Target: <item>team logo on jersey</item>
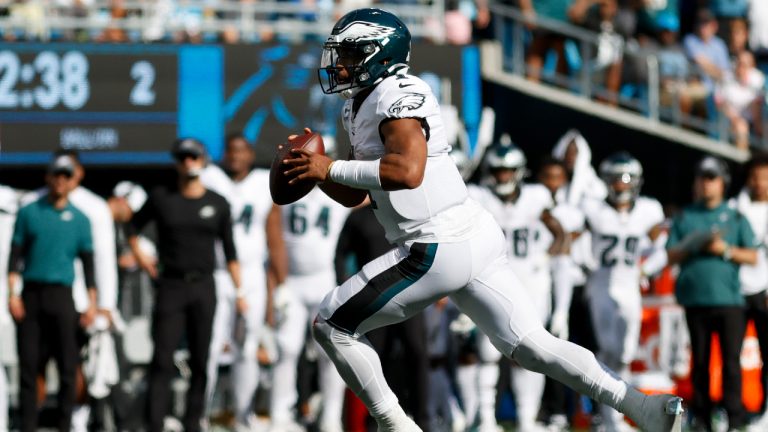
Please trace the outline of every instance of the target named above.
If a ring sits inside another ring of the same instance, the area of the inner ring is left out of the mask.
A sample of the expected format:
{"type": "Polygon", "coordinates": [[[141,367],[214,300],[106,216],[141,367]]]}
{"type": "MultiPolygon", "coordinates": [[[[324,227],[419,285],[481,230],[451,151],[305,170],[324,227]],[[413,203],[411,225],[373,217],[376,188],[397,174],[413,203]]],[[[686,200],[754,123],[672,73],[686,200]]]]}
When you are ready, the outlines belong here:
{"type": "Polygon", "coordinates": [[[210,205],[206,205],[200,209],[199,214],[201,218],[206,219],[213,217],[216,213],[215,207],[214,207],[210,205]]]}
{"type": "Polygon", "coordinates": [[[65,211],[61,213],[61,220],[68,222],[72,220],[73,219],[73,215],[71,211],[67,210],[65,210],[65,211]]]}
{"type": "Polygon", "coordinates": [[[356,42],[382,39],[394,34],[396,29],[392,27],[383,26],[375,23],[359,21],[356,21],[349,24],[336,35],[332,36],[331,39],[336,39],[336,41],[352,41],[356,42]]]}
{"type": "Polygon", "coordinates": [[[421,94],[415,93],[407,93],[391,105],[387,113],[395,115],[400,114],[405,111],[411,110],[415,110],[419,108],[424,104],[425,100],[425,96],[421,94]]]}

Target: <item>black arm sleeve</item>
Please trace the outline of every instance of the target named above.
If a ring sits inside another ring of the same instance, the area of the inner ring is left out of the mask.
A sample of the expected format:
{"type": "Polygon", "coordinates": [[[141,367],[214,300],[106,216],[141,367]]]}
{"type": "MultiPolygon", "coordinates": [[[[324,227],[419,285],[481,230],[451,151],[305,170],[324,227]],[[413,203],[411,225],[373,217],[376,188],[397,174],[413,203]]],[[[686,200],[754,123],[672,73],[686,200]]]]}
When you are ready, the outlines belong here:
{"type": "Polygon", "coordinates": [[[222,242],[223,251],[227,262],[229,262],[237,260],[237,254],[233,236],[233,228],[229,204],[224,202],[222,206],[220,220],[220,229],[219,236],[222,242]]]}
{"type": "Polygon", "coordinates": [[[78,255],[82,263],[83,267],[86,288],[90,289],[95,287],[94,266],[94,257],[93,252],[88,252],[82,251],[78,255]]]}
{"type": "Polygon", "coordinates": [[[348,256],[353,253],[352,240],[355,236],[354,232],[355,230],[354,222],[355,218],[355,213],[360,210],[353,210],[349,215],[340,233],[335,253],[334,262],[337,284],[341,284],[348,278],[346,265],[348,256]]]}
{"type": "Polygon", "coordinates": [[[141,231],[149,222],[155,218],[156,211],[156,207],[155,205],[157,192],[155,190],[145,202],[141,209],[133,215],[130,222],[126,224],[125,231],[126,236],[130,237],[138,235],[141,231]]]}
{"type": "Polygon", "coordinates": [[[21,273],[23,269],[24,265],[24,256],[25,248],[20,245],[12,244],[11,247],[8,266],[8,272],[14,272],[21,273]]]}

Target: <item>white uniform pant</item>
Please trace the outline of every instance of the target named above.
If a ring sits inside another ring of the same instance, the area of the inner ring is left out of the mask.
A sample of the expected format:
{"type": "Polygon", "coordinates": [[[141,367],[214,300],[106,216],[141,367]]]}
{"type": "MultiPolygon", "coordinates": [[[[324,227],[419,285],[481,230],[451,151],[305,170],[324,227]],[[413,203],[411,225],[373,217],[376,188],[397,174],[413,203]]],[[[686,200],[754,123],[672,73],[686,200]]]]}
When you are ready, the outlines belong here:
{"type": "Polygon", "coordinates": [[[491,427],[497,424],[495,414],[497,390],[496,390],[499,377],[499,367],[498,363],[501,358],[501,353],[495,348],[486,335],[478,329],[475,340],[478,357],[478,364],[461,365],[457,369],[457,381],[464,411],[466,421],[468,426],[481,425],[491,427]]]}
{"type": "MultiPolygon", "coordinates": [[[[533,429],[538,415],[545,385],[545,376],[540,373],[534,372],[518,366],[513,366],[511,372],[512,381],[511,386],[514,392],[519,428],[523,432],[533,429]]],[[[533,303],[534,309],[541,320],[545,322],[551,311],[551,276],[547,265],[541,265],[534,273],[525,269],[517,269],[516,273],[520,278],[523,286],[533,303]]]]}
{"type": "Polygon", "coordinates": [[[449,296],[462,312],[468,315],[489,338],[497,349],[527,368],[547,374],[580,392],[615,407],[632,410],[640,406],[632,401],[643,398],[636,391],[630,393],[628,386],[603,369],[590,352],[571,343],[555,338],[545,331],[530,299],[509,267],[503,233],[489,214],[474,222],[479,231],[469,240],[453,243],[427,244],[415,243],[409,247],[401,246],[365,265],[362,270],[328,295],[323,301],[314,328],[315,337],[333,361],[350,388],[360,397],[374,417],[384,421],[400,409],[394,394],[385,382],[379,358],[363,335],[370,330],[406,319],[441,297],[449,296]],[[626,406],[628,393],[634,397],[626,406]]]}
{"type": "Polygon", "coordinates": [[[231,380],[234,397],[236,419],[238,423],[245,424],[251,411],[251,403],[259,383],[259,365],[257,359],[259,336],[264,324],[266,309],[266,278],[263,266],[242,266],[241,271],[242,288],[249,307],[244,315],[246,325],[244,343],[242,347],[237,347],[232,338],[235,328],[236,312],[236,291],[229,273],[224,270],[218,270],[214,273],[217,295],[217,303],[214,319],[208,368],[207,399],[208,405],[211,403],[218,376],[218,368],[225,349],[229,349],[233,359],[231,380]]]}
{"type": "MultiPolygon", "coordinates": [[[[293,408],[298,402],[297,382],[297,373],[298,361],[304,347],[312,321],[317,314],[321,301],[335,286],[335,273],[331,268],[326,271],[310,275],[289,275],[280,289],[289,291],[284,295],[286,301],[280,314],[282,318],[275,331],[279,355],[273,370],[273,385],[271,405],[271,414],[274,424],[294,420],[293,408]]],[[[324,351],[317,346],[312,346],[318,351],[319,386],[322,398],[322,412],[318,423],[329,430],[342,430],[342,417],[345,383],[324,351]]]]}
{"type": "MultiPolygon", "coordinates": [[[[598,347],[597,358],[607,366],[615,371],[624,379],[629,378],[629,365],[637,353],[641,328],[642,308],[639,286],[627,286],[621,295],[612,293],[605,287],[592,285],[588,286],[588,295],[592,320],[598,347]]],[[[616,430],[623,420],[623,416],[615,410],[604,405],[601,409],[607,430],[616,430]]]]}

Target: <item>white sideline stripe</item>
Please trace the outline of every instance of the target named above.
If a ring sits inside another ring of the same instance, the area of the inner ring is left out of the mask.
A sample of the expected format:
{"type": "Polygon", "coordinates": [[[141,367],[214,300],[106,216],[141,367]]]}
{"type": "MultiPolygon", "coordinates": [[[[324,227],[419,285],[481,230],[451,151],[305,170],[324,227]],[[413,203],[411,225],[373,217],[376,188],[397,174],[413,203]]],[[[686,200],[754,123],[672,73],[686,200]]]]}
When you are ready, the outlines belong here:
{"type": "Polygon", "coordinates": [[[608,106],[574,94],[568,91],[529,81],[523,77],[506,72],[502,69],[502,51],[500,42],[490,41],[481,43],[481,66],[483,78],[522,93],[598,117],[626,127],[670,140],[670,141],[741,163],[746,162],[749,158],[749,153],[737,149],[728,143],[711,139],[703,135],[689,131],[667,124],[655,121],[633,112],[608,106]]]}

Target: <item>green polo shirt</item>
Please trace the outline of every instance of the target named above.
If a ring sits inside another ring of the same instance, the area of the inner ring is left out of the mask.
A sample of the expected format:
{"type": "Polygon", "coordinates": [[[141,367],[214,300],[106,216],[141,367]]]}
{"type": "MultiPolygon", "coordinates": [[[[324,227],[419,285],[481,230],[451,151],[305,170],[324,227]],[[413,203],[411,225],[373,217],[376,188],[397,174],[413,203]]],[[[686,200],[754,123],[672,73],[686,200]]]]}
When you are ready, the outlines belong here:
{"type": "MultiPolygon", "coordinates": [[[[739,265],[725,260],[721,257],[702,252],[693,252],[680,266],[680,272],[676,284],[676,294],[678,303],[685,307],[700,306],[737,306],[745,304],[740,292],[739,273],[739,265]]],[[[690,234],[718,231],[725,242],[732,246],[752,248],[757,246],[754,234],[746,218],[725,203],[713,209],[708,209],[700,204],[692,204],[673,220],[667,245],[668,249],[674,248],[690,234]]]]}
{"type": "Polygon", "coordinates": [[[23,277],[25,281],[71,286],[74,280],[74,260],[81,252],[93,252],[90,222],[84,214],[69,203],[62,209],[57,209],[51,205],[46,196],[20,209],[17,217],[12,240],[13,246],[22,246],[24,262],[23,277]]]}

